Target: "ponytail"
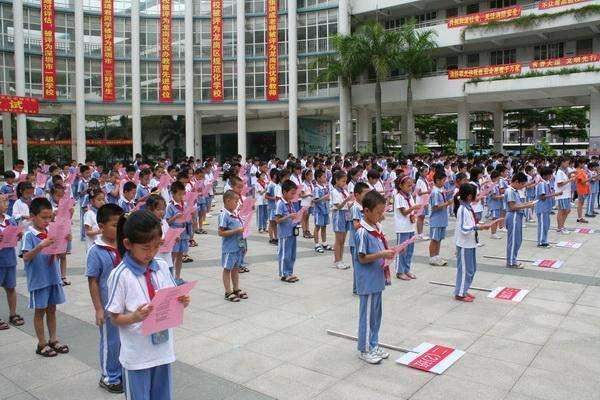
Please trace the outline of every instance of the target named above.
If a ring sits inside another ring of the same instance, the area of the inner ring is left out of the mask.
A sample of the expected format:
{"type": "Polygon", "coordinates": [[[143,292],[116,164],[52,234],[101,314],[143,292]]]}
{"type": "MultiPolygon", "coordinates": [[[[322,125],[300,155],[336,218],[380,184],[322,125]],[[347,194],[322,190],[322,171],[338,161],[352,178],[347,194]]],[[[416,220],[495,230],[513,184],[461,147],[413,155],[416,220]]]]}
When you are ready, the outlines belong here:
{"type": "Polygon", "coordinates": [[[122,258],[127,250],[124,245],[124,240],[127,239],[132,243],[137,244],[144,244],[149,242],[162,235],[161,222],[151,211],[146,210],[143,210],[121,215],[117,225],[117,248],[122,258]]]}

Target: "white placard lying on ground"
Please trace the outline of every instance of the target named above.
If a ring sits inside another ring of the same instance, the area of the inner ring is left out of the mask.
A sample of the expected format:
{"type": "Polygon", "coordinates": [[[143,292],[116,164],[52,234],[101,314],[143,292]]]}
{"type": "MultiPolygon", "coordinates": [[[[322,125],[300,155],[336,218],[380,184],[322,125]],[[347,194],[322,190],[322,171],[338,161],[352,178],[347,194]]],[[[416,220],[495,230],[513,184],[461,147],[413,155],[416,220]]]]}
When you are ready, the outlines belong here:
{"type": "Polygon", "coordinates": [[[569,248],[579,249],[582,245],[582,243],[566,241],[563,241],[556,243],[556,247],[569,248]]]}
{"type": "Polygon", "coordinates": [[[418,346],[396,360],[397,363],[425,371],[437,374],[441,374],[466,353],[463,351],[444,346],[427,343],[423,343],[418,346]]]}
{"type": "Polygon", "coordinates": [[[513,288],[505,287],[498,287],[491,292],[488,296],[490,298],[505,300],[516,302],[521,302],[526,295],[528,294],[529,290],[513,288]]]}
{"type": "Polygon", "coordinates": [[[533,264],[540,267],[545,268],[559,269],[563,266],[564,262],[560,260],[542,259],[537,259],[533,264]]]}
{"type": "Polygon", "coordinates": [[[589,234],[594,233],[594,230],[590,228],[576,228],[574,231],[577,233],[585,234],[589,234]]]}

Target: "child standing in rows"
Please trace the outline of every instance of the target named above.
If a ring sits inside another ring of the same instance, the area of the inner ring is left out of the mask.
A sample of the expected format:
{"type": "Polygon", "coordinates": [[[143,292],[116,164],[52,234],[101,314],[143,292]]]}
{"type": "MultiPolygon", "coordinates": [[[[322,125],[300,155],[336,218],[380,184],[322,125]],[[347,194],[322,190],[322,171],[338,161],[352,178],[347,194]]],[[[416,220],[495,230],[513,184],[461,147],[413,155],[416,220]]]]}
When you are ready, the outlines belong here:
{"type": "Polygon", "coordinates": [[[346,192],[346,173],[340,170],[334,173],[332,182],[333,188],[331,193],[332,215],[332,225],[335,236],[334,251],[334,268],[346,270],[351,267],[343,263],[343,251],[347,233],[349,229],[349,223],[347,215],[349,206],[353,200],[353,194],[346,192]]]}
{"type": "Polygon", "coordinates": [[[360,227],[360,222],[363,218],[363,212],[362,201],[364,197],[370,190],[368,184],[362,182],[358,182],[353,185],[354,201],[351,206],[349,211],[352,221],[350,225],[349,238],[348,242],[349,244],[353,270],[353,294],[357,294],[356,285],[356,261],[357,257],[356,250],[356,243],[355,236],[356,232],[360,227]]]}
{"type": "Polygon", "coordinates": [[[448,225],[448,207],[452,204],[453,200],[451,196],[446,196],[444,186],[446,179],[446,174],[441,170],[436,171],[433,179],[434,183],[429,202],[431,212],[430,219],[430,235],[431,241],[429,247],[430,258],[429,265],[442,266],[447,265],[447,261],[439,256],[442,241],[446,235],[446,229],[448,225]]]}
{"type": "MultiPolygon", "coordinates": [[[[412,238],[415,234],[415,225],[416,221],[415,212],[421,209],[421,206],[417,204],[412,194],[413,182],[410,176],[406,175],[396,180],[396,188],[397,192],[394,198],[394,215],[397,244],[400,244],[412,238]]],[[[411,243],[402,254],[398,254],[396,261],[396,278],[403,280],[407,280],[416,279],[416,276],[410,272],[415,243],[411,243]]]]}
{"type": "Polygon", "coordinates": [[[296,257],[297,237],[299,233],[297,223],[292,220],[295,216],[295,212],[293,208],[292,201],[296,194],[297,187],[294,182],[290,180],[286,180],[282,185],[282,197],[277,203],[275,214],[275,221],[277,225],[277,234],[279,239],[278,248],[278,254],[279,274],[281,281],[288,283],[294,283],[300,279],[293,274],[296,257]]]}
{"type": "Polygon", "coordinates": [[[325,171],[318,169],[315,173],[316,184],[314,190],[314,211],[314,222],[315,226],[314,233],[315,252],[320,253],[324,253],[325,250],[334,250],[331,246],[327,244],[327,226],[330,223],[328,205],[330,198],[330,194],[325,171]]]}
{"type": "MultiPolygon", "coordinates": [[[[0,249],[0,285],[6,293],[9,312],[9,323],[14,326],[22,326],[24,322],[23,318],[16,313],[17,298],[16,289],[16,279],[17,261],[15,247],[0,249]]],[[[6,195],[0,195],[0,241],[5,229],[10,226],[17,226],[17,224],[12,218],[7,215],[8,205],[8,199],[6,195]]],[[[0,318],[0,330],[4,330],[9,329],[8,324],[0,318]]]]}
{"type": "Polygon", "coordinates": [[[184,282],[181,278],[182,262],[183,255],[187,253],[189,248],[189,235],[186,228],[186,224],[184,216],[184,205],[185,187],[182,182],[176,181],[171,186],[171,193],[172,201],[167,207],[165,215],[169,227],[176,228],[184,228],[178,240],[175,244],[172,251],[172,256],[175,273],[175,281],[179,284],[184,282]]]}
{"type": "Polygon", "coordinates": [[[507,256],[507,267],[510,268],[524,269],[523,265],[517,261],[518,253],[522,242],[523,219],[525,214],[525,210],[534,206],[535,202],[522,202],[519,194],[519,190],[523,189],[527,182],[527,176],[522,172],[518,172],[512,178],[510,187],[508,187],[505,193],[505,199],[507,204],[506,225],[508,231],[506,252],[507,256]]]}

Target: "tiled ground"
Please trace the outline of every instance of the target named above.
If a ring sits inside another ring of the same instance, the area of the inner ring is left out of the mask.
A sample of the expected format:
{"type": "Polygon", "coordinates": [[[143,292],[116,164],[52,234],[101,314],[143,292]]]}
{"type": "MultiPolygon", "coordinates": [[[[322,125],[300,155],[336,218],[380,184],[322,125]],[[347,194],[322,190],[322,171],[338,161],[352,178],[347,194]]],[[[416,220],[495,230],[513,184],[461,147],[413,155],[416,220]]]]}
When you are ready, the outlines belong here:
{"type": "MultiPolygon", "coordinates": [[[[505,240],[492,240],[487,233],[481,235],[485,246],[478,250],[479,269],[473,285],[481,287],[510,286],[532,290],[522,303],[514,304],[487,299],[482,292],[474,304],[458,303],[451,298],[451,288],[430,285],[429,280],[454,282],[454,261],[447,267],[432,267],[427,264],[427,244],[416,245],[415,271],[419,279],[409,282],[396,281],[384,292],[384,314],[380,339],[386,343],[412,348],[424,341],[454,346],[466,351],[466,355],[440,377],[398,365],[391,359],[378,366],[367,366],[357,359],[354,342],[326,335],[326,328],[356,334],[358,301],[351,293],[351,271],[332,270],[332,254],[316,255],[309,240],[299,239],[297,269],[301,281],[294,285],[278,282],[275,247],[268,245],[264,235],[255,234],[249,239],[251,272],[242,276],[242,283],[251,298],[237,305],[222,300],[219,263],[220,247],[213,216],[210,220],[209,233],[191,253],[196,262],[184,266],[184,279],[200,281],[192,293],[192,304],[186,313],[185,324],[176,331],[175,399],[394,399],[527,400],[598,399],[600,394],[600,265],[597,261],[600,234],[571,234],[568,239],[585,243],[579,250],[563,249],[538,250],[533,242],[524,242],[520,257],[525,258],[560,258],[566,262],[561,270],[545,270],[529,265],[522,271],[504,269],[502,260],[487,259],[484,255],[503,256],[505,240]]],[[[64,341],[71,345],[72,354],[52,359],[41,359],[35,355],[30,313],[23,308],[27,296],[23,276],[19,277],[20,311],[28,318],[25,328],[0,332],[0,399],[108,399],[121,397],[106,394],[97,387],[96,333],[86,280],[83,276],[83,247],[79,242],[69,262],[73,285],[67,288],[68,303],[60,307],[59,330],[64,341]]],[[[442,254],[453,260],[452,238],[444,242],[442,254]]],[[[525,238],[535,238],[535,228],[534,224],[525,230],[525,238]]],[[[0,300],[0,314],[6,319],[6,302],[0,300]]],[[[387,234],[392,234],[392,225],[389,219],[385,224],[387,234]]],[[[591,226],[600,228],[600,222],[592,221],[591,226]]]]}

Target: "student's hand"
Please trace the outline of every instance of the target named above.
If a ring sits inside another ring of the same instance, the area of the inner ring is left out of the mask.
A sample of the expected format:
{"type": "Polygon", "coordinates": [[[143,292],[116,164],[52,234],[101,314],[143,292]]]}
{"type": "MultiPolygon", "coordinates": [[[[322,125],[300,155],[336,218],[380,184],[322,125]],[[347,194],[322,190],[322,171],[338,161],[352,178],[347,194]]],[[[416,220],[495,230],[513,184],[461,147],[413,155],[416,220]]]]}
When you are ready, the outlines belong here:
{"type": "Polygon", "coordinates": [[[555,195],[555,196],[559,196],[563,194],[563,191],[558,191],[560,192],[556,192],[555,195]]]}
{"type": "Polygon", "coordinates": [[[178,299],[178,301],[184,305],[184,308],[188,306],[189,306],[191,299],[189,295],[185,295],[187,296],[180,296],[178,299]]]}
{"type": "Polygon", "coordinates": [[[386,250],[381,251],[382,258],[389,259],[393,259],[395,256],[396,255],[394,251],[390,249],[386,249],[386,250]]]}
{"type": "Polygon", "coordinates": [[[46,248],[50,246],[55,243],[55,239],[53,238],[45,238],[39,245],[41,249],[46,248]]]}
{"type": "Polygon", "coordinates": [[[241,233],[245,232],[244,231],[244,227],[242,226],[243,227],[236,228],[235,231],[236,234],[241,233]]]}
{"type": "Polygon", "coordinates": [[[105,317],[104,310],[96,310],[95,315],[95,322],[98,327],[102,327],[105,321],[105,317]]]}
{"type": "Polygon", "coordinates": [[[72,234],[69,233],[66,237],[65,239],[68,241],[71,241],[72,239],[72,234]]]}
{"type": "Polygon", "coordinates": [[[149,304],[142,304],[133,312],[133,316],[134,322],[140,322],[146,319],[150,313],[153,309],[153,306],[149,304]]]}

